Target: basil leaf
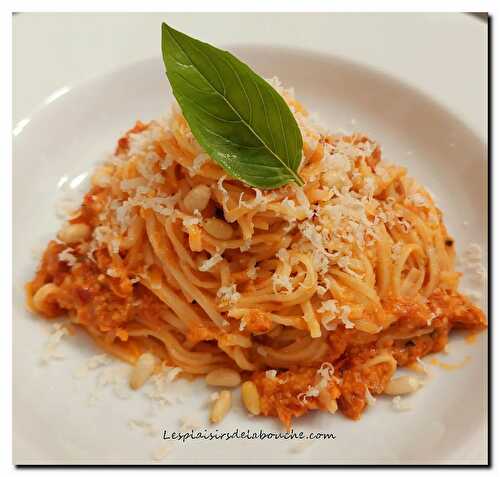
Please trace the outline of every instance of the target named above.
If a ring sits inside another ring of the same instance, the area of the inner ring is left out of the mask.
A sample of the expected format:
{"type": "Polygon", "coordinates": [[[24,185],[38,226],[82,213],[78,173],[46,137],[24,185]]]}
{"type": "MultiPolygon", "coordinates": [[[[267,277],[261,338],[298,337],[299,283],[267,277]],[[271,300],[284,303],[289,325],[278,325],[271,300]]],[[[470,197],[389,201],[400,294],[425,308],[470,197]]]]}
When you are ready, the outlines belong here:
{"type": "Polygon", "coordinates": [[[302,137],[298,126],[287,104],[271,85],[231,54],[185,35],[162,23],[162,49],[166,72],[174,94],[190,127],[193,134],[205,151],[232,176],[252,186],[264,189],[276,188],[292,181],[304,185],[297,172],[302,156],[302,137]]]}

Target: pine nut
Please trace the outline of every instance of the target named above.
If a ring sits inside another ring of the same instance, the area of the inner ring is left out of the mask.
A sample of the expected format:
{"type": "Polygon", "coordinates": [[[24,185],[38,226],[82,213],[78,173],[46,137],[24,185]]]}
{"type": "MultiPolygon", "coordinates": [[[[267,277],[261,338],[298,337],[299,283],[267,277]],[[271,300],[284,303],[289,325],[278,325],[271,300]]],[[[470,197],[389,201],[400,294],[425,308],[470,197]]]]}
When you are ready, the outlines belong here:
{"type": "Polygon", "coordinates": [[[155,367],[156,361],[155,357],[150,353],[143,353],[139,358],[134,367],[130,376],[129,384],[132,389],[136,390],[143,386],[143,385],[147,380],[153,373],[155,367]]]}
{"type": "Polygon", "coordinates": [[[37,291],[33,297],[33,303],[34,307],[38,310],[43,311],[44,307],[49,296],[54,294],[59,291],[59,287],[52,283],[48,283],[40,287],[37,291]]]}
{"type": "Polygon", "coordinates": [[[203,223],[203,227],[205,231],[217,239],[222,240],[228,240],[232,238],[233,232],[233,228],[229,224],[224,221],[217,218],[208,218],[203,223]]]}
{"type": "Polygon", "coordinates": [[[384,391],[385,394],[392,395],[398,395],[411,393],[416,391],[420,388],[421,384],[419,380],[414,377],[408,376],[405,376],[393,379],[387,384],[387,385],[384,391]]]}
{"type": "Polygon", "coordinates": [[[196,186],[185,196],[184,201],[184,205],[189,212],[194,213],[195,210],[202,211],[206,208],[210,199],[211,193],[210,188],[206,185],[201,184],[196,186]]]}
{"type": "Polygon", "coordinates": [[[206,380],[207,384],[214,386],[227,387],[236,387],[241,383],[241,379],[239,373],[232,369],[226,368],[220,368],[212,371],[206,375],[206,380]]]}
{"type": "Polygon", "coordinates": [[[232,399],[231,392],[227,390],[220,391],[219,398],[216,399],[212,408],[210,419],[212,423],[219,423],[229,411],[231,407],[231,403],[232,399]]]}
{"type": "Polygon", "coordinates": [[[256,385],[251,381],[246,381],[241,387],[241,393],[244,405],[251,414],[256,415],[260,415],[260,397],[256,385]]]}
{"type": "Polygon", "coordinates": [[[83,223],[79,223],[75,224],[68,224],[59,231],[58,238],[62,241],[68,244],[80,242],[84,240],[90,236],[91,231],[89,226],[83,223]]]}

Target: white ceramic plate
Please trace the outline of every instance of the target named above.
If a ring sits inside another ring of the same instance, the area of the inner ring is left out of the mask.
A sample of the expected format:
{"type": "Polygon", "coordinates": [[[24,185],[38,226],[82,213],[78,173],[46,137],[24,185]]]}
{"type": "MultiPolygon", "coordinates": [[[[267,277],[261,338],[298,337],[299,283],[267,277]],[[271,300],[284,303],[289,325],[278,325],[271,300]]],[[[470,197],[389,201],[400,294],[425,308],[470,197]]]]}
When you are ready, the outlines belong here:
{"type": "MultiPolygon", "coordinates": [[[[120,386],[99,387],[96,381],[106,379],[100,367],[79,380],[72,376],[87,358],[100,352],[83,336],[65,338],[61,346],[65,359],[41,366],[40,357],[49,333],[49,325],[25,312],[23,285],[32,275],[36,264],[31,251],[55,234],[58,224],[53,213],[60,183],[77,185],[104,153],[113,150],[116,139],[138,119],[148,120],[165,114],[170,104],[170,90],[158,58],[132,64],[124,69],[73,87],[32,114],[30,122],[14,138],[14,447],[16,463],[150,463],[154,453],[166,451],[158,432],[152,437],[143,429],[130,429],[129,419],[141,419],[169,432],[181,430],[181,419],[188,417],[208,429],[206,404],[211,393],[200,380],[194,383],[175,383],[173,394],[185,396],[183,401],[152,411],[150,400],[141,392],[122,400],[120,386]]],[[[294,86],[299,99],[334,129],[359,130],[380,141],[386,159],[403,165],[435,194],[452,235],[457,238],[459,251],[470,242],[481,243],[486,251],[487,209],[487,147],[459,120],[425,96],[390,77],[338,58],[292,49],[241,46],[232,50],[264,76],[278,75],[285,84],[294,86]]],[[[295,422],[295,431],[334,432],[337,439],[303,445],[286,441],[240,440],[175,442],[163,463],[297,463],[328,464],[485,462],[487,453],[487,333],[483,333],[473,346],[465,343],[462,336],[451,339],[450,354],[439,359],[455,363],[470,355],[470,362],[459,371],[446,372],[434,367],[425,388],[406,400],[412,411],[395,412],[389,399],[379,398],[358,423],[340,416],[313,413],[295,422]]],[[[234,408],[218,428],[222,431],[250,430],[280,432],[279,423],[259,418],[248,419],[236,396],[234,408]]]]}

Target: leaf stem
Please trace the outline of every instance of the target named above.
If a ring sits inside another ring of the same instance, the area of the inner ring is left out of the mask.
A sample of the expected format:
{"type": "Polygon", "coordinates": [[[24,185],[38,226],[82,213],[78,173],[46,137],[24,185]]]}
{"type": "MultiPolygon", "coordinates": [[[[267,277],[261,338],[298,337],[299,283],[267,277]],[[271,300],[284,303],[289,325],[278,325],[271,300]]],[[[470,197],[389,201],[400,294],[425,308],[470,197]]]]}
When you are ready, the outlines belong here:
{"type": "Polygon", "coordinates": [[[293,170],[293,177],[295,182],[301,187],[303,187],[305,184],[304,180],[296,173],[293,170]]]}

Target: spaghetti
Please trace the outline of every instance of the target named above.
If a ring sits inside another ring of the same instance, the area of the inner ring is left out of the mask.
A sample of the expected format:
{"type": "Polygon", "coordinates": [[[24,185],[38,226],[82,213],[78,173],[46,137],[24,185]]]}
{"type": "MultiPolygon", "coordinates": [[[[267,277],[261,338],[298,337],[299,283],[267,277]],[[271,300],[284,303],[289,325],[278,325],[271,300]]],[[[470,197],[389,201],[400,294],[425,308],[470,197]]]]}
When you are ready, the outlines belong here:
{"type": "Polygon", "coordinates": [[[380,146],[364,135],[330,135],[310,121],[307,113],[291,92],[275,84],[296,117],[304,139],[303,158],[299,172],[306,186],[288,185],[270,192],[254,189],[225,175],[223,170],[200,149],[178,107],[167,120],[138,123],[119,140],[114,155],[96,170],[82,204],[48,246],[35,278],[26,286],[30,308],[47,318],[67,314],[71,322],[87,331],[103,349],[133,364],[147,351],[166,364],[182,368],[185,375],[204,375],[220,368],[231,368],[256,385],[260,402],[260,415],[277,416],[289,427],[291,419],[316,408],[334,413],[337,409],[357,420],[368,403],[367,396],[384,393],[397,366],[411,366],[420,357],[443,349],[452,328],[479,330],[487,326],[482,312],[457,291],[459,273],[454,270],[454,244],[430,195],[399,167],[382,162],[380,146]]]}

